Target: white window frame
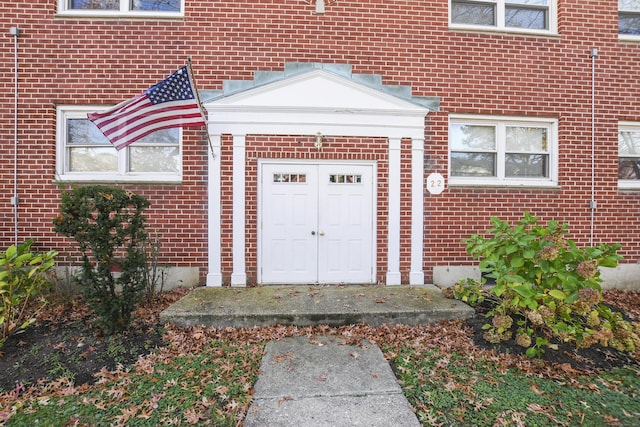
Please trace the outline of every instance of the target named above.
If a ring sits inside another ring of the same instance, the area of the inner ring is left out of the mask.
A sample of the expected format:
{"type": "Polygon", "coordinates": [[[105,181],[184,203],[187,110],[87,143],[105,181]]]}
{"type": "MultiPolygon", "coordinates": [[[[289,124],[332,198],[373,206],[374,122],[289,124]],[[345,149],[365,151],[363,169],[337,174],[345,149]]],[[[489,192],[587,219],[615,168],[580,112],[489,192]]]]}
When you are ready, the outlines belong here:
{"type": "Polygon", "coordinates": [[[128,166],[129,149],[125,148],[117,152],[118,158],[118,172],[73,172],[69,170],[69,159],[67,155],[67,119],[87,119],[87,113],[108,109],[105,105],[95,106],[62,105],[57,107],[56,152],[56,180],[63,182],[84,182],[107,183],[135,182],[154,183],[182,183],[183,131],[179,128],[179,171],[175,173],[163,172],[128,172],[128,166]]]}
{"type": "MultiPolygon", "coordinates": [[[[633,131],[640,132],[640,122],[628,122],[624,121],[618,123],[618,136],[621,131],[633,131]]],[[[623,189],[640,190],[640,180],[626,180],[618,179],[618,188],[623,189]]],[[[621,157],[618,149],[618,159],[621,157]]],[[[619,160],[618,162],[618,169],[619,167],[619,160]]]]}
{"type": "MultiPolygon", "coordinates": [[[[620,40],[631,41],[636,41],[640,42],[640,34],[636,35],[625,34],[621,34],[619,33],[618,35],[620,40]]],[[[620,7],[620,3],[618,3],[618,16],[618,18],[620,13],[622,10],[620,7]]],[[[626,11],[628,12],[639,13],[639,11],[638,11],[632,10],[634,11],[626,11]]],[[[619,22],[619,18],[618,19],[618,23],[619,22]]]]}
{"type": "Polygon", "coordinates": [[[465,24],[456,23],[452,22],[453,0],[448,0],[449,14],[448,21],[450,29],[457,29],[471,31],[487,31],[509,33],[515,33],[543,35],[557,35],[557,0],[549,0],[548,13],[548,29],[541,30],[539,29],[531,29],[505,26],[505,18],[506,4],[510,2],[507,0],[464,0],[470,3],[476,2],[479,3],[491,3],[496,5],[496,26],[465,24]]]}
{"type": "Polygon", "coordinates": [[[533,187],[558,187],[558,119],[546,118],[536,118],[509,116],[492,116],[457,114],[453,114],[449,116],[448,131],[449,136],[448,151],[448,182],[450,186],[533,187]],[[451,176],[451,127],[454,123],[474,125],[496,126],[496,177],[467,177],[451,176]],[[548,170],[549,176],[541,178],[530,177],[524,178],[513,178],[505,177],[505,155],[506,151],[505,130],[506,126],[541,127],[546,127],[549,159],[548,170]]]}
{"type": "Polygon", "coordinates": [[[82,9],[70,9],[68,0],[57,0],[58,4],[57,13],[61,16],[88,17],[106,17],[111,18],[115,17],[136,18],[180,18],[184,17],[185,5],[185,0],[180,0],[180,12],[140,11],[130,10],[130,0],[120,0],[120,10],[82,9]]]}

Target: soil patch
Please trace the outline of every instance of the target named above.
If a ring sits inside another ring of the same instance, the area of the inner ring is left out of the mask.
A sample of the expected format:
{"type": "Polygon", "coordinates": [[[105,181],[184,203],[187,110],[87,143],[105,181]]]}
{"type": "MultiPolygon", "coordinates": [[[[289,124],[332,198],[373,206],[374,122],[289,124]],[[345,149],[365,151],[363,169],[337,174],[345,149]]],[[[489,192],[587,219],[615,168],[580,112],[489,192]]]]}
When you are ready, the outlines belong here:
{"type": "Polygon", "coordinates": [[[158,320],[159,313],[186,293],[182,288],[155,296],[154,302],[146,304],[137,310],[130,329],[122,333],[110,335],[102,335],[98,329],[92,327],[93,315],[80,296],[76,295],[56,304],[55,297],[39,315],[36,323],[25,330],[8,338],[0,350],[0,390],[20,389],[37,383],[50,381],[63,377],[73,380],[75,385],[92,384],[95,380],[94,374],[104,369],[113,370],[120,365],[125,367],[134,364],[137,359],[165,345],[163,338],[164,329],[158,320]]]}
{"type": "MultiPolygon", "coordinates": [[[[578,348],[568,343],[554,342],[558,347],[557,351],[546,347],[545,352],[539,359],[548,363],[561,364],[569,364],[572,369],[589,372],[626,366],[640,366],[640,349],[633,354],[616,350],[610,347],[604,347],[600,345],[593,345],[587,348],[578,348]]],[[[476,346],[483,349],[493,350],[499,353],[505,353],[524,356],[526,349],[518,345],[513,338],[508,341],[497,344],[490,343],[483,338],[484,331],[482,326],[491,322],[484,316],[490,307],[480,304],[476,309],[475,317],[467,320],[467,324],[473,331],[472,339],[476,346]]],[[[621,312],[626,320],[638,322],[640,318],[640,292],[632,291],[614,291],[608,290],[603,292],[604,301],[612,310],[621,312]]],[[[515,338],[515,321],[512,334],[515,338]]]]}

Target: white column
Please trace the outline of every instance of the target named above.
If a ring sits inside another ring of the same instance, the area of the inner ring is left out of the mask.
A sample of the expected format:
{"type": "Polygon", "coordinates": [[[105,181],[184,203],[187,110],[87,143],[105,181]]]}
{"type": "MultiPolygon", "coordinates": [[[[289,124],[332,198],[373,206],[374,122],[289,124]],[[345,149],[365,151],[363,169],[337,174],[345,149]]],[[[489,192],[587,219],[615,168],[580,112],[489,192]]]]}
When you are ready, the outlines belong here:
{"type": "Polygon", "coordinates": [[[388,264],[386,278],[386,285],[401,285],[400,260],[400,199],[401,177],[401,138],[390,138],[388,142],[389,146],[388,185],[388,237],[388,251],[387,256],[388,264]]]}
{"type": "Polygon", "coordinates": [[[220,159],[221,135],[210,135],[211,145],[208,150],[208,246],[208,273],[206,279],[206,286],[222,286],[221,259],[221,233],[220,229],[221,199],[221,193],[220,180],[221,176],[220,159]]]}
{"type": "Polygon", "coordinates": [[[411,257],[410,284],[415,285],[424,284],[423,258],[424,244],[424,235],[423,231],[424,225],[424,138],[412,139],[412,181],[411,190],[412,194],[411,211],[411,257]]]}
{"type": "Polygon", "coordinates": [[[233,267],[231,282],[231,286],[246,286],[245,244],[245,202],[246,198],[245,189],[245,164],[246,150],[245,145],[246,135],[233,135],[233,142],[233,221],[232,225],[233,229],[232,247],[233,267]]]}

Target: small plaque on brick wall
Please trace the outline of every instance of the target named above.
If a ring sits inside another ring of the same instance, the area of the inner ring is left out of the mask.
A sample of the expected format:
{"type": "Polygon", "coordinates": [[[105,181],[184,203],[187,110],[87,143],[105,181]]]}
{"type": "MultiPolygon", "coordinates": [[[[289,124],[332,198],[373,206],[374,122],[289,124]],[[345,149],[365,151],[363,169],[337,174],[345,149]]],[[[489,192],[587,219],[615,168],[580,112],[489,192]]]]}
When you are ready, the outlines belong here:
{"type": "Polygon", "coordinates": [[[430,194],[439,194],[443,192],[445,188],[444,178],[442,174],[438,173],[431,173],[427,179],[427,188],[430,194]]]}

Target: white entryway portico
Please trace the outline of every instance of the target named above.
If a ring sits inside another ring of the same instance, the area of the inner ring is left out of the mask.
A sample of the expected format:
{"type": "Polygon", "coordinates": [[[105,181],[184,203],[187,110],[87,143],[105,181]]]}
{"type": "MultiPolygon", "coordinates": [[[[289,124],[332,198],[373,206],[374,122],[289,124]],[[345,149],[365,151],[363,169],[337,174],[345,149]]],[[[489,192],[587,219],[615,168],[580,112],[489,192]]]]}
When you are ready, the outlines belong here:
{"type": "MultiPolygon", "coordinates": [[[[223,282],[221,243],[220,211],[222,192],[220,154],[222,135],[232,135],[233,145],[232,174],[233,221],[232,230],[232,271],[230,281],[232,286],[247,285],[245,227],[246,161],[245,143],[247,135],[292,135],[350,137],[385,137],[388,142],[388,207],[386,284],[400,284],[401,139],[411,139],[411,261],[409,280],[411,284],[423,284],[424,154],[425,116],[433,107],[434,99],[412,97],[410,87],[381,85],[380,76],[352,74],[350,66],[339,64],[286,64],[285,72],[257,72],[253,81],[226,81],[221,92],[201,93],[208,116],[208,131],[212,142],[208,168],[208,244],[209,248],[207,286],[221,286],[223,282]]],[[[274,198],[277,192],[296,191],[303,187],[312,201],[325,192],[321,186],[331,183],[330,179],[360,179],[371,176],[366,185],[335,185],[342,194],[356,194],[364,211],[359,219],[371,225],[369,240],[363,238],[365,233],[352,228],[357,235],[351,240],[365,246],[363,260],[369,260],[374,265],[363,265],[369,273],[337,282],[356,283],[369,282],[376,276],[369,271],[375,268],[376,193],[374,184],[375,164],[351,164],[339,161],[308,163],[289,159],[286,163],[271,159],[260,163],[259,172],[262,176],[258,199],[274,198]],[[291,174],[305,175],[305,180],[318,176],[317,187],[293,185],[288,188],[277,175],[287,173],[286,164],[296,166],[291,174]],[[332,175],[340,178],[323,178],[332,175]]],[[[271,218],[264,205],[258,212],[261,221],[259,234],[258,281],[268,283],[298,283],[307,281],[319,283],[334,282],[322,265],[322,255],[315,255],[315,268],[320,268],[319,275],[293,279],[291,268],[278,277],[278,259],[267,253],[291,228],[276,232],[274,228],[282,218],[271,218]]],[[[320,233],[315,216],[323,211],[313,206],[305,214],[310,216],[304,233],[320,233]]],[[[338,271],[336,277],[348,277],[347,272],[338,271]]],[[[286,203],[294,203],[290,197],[286,203]]]]}

